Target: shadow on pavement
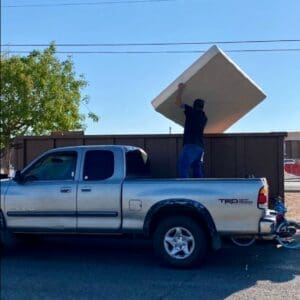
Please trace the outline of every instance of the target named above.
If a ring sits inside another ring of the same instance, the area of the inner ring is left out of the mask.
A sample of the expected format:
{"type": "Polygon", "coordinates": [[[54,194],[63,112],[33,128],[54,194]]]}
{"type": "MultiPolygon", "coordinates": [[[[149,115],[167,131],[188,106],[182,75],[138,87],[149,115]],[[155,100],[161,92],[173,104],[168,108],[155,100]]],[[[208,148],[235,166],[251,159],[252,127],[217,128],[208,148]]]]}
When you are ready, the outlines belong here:
{"type": "Polygon", "coordinates": [[[228,244],[222,249],[211,254],[200,267],[189,270],[177,270],[161,266],[153,253],[151,241],[129,239],[86,237],[78,237],[64,238],[49,237],[33,243],[17,243],[4,250],[1,265],[1,285],[3,295],[9,298],[16,298],[29,297],[30,299],[43,297],[61,299],[87,298],[116,299],[180,299],[188,297],[223,299],[233,294],[256,285],[258,281],[268,281],[278,283],[283,283],[293,280],[295,276],[300,275],[300,251],[294,250],[278,249],[274,243],[266,242],[261,242],[249,248],[239,248],[228,244]]]}

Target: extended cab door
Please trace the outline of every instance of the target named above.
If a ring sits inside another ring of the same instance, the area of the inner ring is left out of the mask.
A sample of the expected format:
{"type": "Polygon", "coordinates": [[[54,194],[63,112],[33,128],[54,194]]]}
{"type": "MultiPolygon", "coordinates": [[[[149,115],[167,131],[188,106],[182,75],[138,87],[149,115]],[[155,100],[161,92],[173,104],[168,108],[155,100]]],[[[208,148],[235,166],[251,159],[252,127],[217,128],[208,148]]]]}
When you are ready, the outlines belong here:
{"type": "Polygon", "coordinates": [[[22,172],[23,182],[19,183],[13,181],[8,188],[5,198],[5,207],[8,227],[17,229],[23,231],[76,231],[76,192],[77,184],[75,180],[76,171],[77,167],[78,155],[77,151],[63,151],[55,152],[55,151],[44,155],[22,172]]]}
{"type": "Polygon", "coordinates": [[[121,189],[124,176],[123,171],[123,167],[124,161],[122,149],[103,149],[91,148],[93,149],[86,149],[83,153],[83,164],[78,187],[77,210],[78,217],[77,226],[78,231],[117,231],[121,226],[121,189]]]}

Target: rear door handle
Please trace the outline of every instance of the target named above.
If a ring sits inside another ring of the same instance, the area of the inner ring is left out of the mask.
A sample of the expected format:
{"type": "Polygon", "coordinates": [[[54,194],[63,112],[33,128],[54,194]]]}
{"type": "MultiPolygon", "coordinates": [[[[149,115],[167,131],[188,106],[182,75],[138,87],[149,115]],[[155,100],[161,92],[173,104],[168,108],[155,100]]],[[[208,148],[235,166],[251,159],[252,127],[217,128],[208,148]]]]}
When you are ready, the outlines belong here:
{"type": "Polygon", "coordinates": [[[62,187],[60,190],[61,193],[70,193],[72,189],[69,187],[62,187]]]}
{"type": "Polygon", "coordinates": [[[89,187],[83,187],[82,189],[81,187],[81,192],[91,192],[91,188],[89,187]]]}

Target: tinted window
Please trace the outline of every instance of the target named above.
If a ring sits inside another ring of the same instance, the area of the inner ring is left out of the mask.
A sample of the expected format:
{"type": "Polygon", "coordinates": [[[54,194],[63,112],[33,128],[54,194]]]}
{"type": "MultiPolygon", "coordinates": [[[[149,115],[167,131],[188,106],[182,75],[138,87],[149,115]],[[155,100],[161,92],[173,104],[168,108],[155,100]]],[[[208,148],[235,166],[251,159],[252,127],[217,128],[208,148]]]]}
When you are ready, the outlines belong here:
{"type": "Polygon", "coordinates": [[[25,180],[70,180],[74,179],[76,169],[77,153],[75,152],[56,152],[58,153],[53,153],[43,157],[39,160],[24,173],[25,180]]]}
{"type": "Polygon", "coordinates": [[[126,176],[129,177],[148,177],[150,174],[149,161],[148,163],[147,155],[138,150],[134,150],[132,151],[128,151],[126,154],[126,176]]]}
{"type": "Polygon", "coordinates": [[[92,150],[86,152],[84,164],[83,180],[87,181],[96,180],[103,180],[109,178],[113,175],[114,171],[114,156],[112,152],[111,151],[103,150],[92,150]]]}

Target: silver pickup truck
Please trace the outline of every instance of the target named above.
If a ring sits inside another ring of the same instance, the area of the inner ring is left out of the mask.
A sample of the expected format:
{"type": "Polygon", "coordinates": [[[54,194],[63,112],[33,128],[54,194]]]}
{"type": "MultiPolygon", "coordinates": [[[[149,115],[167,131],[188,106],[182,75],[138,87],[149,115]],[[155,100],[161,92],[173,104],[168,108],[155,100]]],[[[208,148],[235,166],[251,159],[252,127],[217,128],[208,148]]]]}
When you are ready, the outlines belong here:
{"type": "Polygon", "coordinates": [[[15,178],[1,181],[0,228],[3,237],[24,234],[82,233],[89,234],[129,234],[141,234],[152,239],[156,253],[167,264],[179,267],[187,267],[202,261],[209,250],[221,248],[221,237],[234,234],[243,235],[253,234],[258,235],[270,234],[274,226],[274,218],[268,214],[268,188],[266,179],[152,179],[149,173],[149,164],[147,154],[140,148],[129,146],[85,146],[58,148],[48,151],[36,159],[21,171],[16,172],[15,178]]]}

